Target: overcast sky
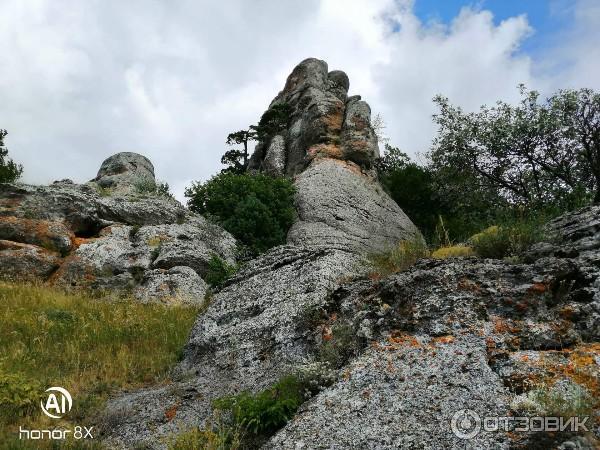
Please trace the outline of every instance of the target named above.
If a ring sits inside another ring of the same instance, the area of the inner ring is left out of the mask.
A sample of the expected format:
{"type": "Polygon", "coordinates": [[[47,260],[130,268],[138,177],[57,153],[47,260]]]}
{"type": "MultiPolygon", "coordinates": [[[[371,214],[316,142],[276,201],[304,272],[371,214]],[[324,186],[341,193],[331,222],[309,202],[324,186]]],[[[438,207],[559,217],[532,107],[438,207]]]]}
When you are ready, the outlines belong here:
{"type": "Polygon", "coordinates": [[[41,183],[68,177],[79,183],[94,177],[103,159],[119,151],[136,151],[151,158],[158,178],[168,182],[179,199],[191,179],[205,180],[219,170],[226,134],[256,122],[293,67],[307,56],[327,60],[330,70],[341,69],[349,75],[351,94],[361,94],[385,120],[391,143],[413,155],[427,150],[435,130],[430,117],[436,111],[430,99],[439,92],[469,110],[498,99],[515,101],[519,82],[546,93],[565,87],[600,87],[600,0],[534,0],[440,1],[348,0],[155,0],[0,0],[0,127],[8,130],[7,144],[11,157],[25,166],[24,182],[41,183]]]}

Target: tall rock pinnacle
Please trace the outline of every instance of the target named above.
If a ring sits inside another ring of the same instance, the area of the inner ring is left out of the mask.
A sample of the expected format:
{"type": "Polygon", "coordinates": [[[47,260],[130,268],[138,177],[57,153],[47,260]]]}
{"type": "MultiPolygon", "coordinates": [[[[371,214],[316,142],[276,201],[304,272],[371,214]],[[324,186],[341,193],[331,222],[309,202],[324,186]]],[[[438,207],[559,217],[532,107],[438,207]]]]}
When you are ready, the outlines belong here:
{"type": "Polygon", "coordinates": [[[269,109],[284,105],[289,109],[287,128],[259,143],[250,163],[250,170],[261,170],[278,175],[294,175],[305,169],[313,159],[331,158],[353,162],[365,168],[371,167],[373,161],[379,154],[377,139],[370,122],[370,106],[358,96],[348,97],[349,79],[345,73],[339,70],[328,72],[327,62],[310,58],[300,63],[288,77],[284,88],[270,104],[269,109]]]}
{"type": "Polygon", "coordinates": [[[373,162],[379,155],[377,137],[371,125],[371,111],[369,105],[358,96],[348,96],[349,80],[345,73],[337,70],[329,72],[327,63],[310,57],[297,65],[289,76],[282,91],[273,100],[264,116],[283,112],[283,123],[258,143],[249,165],[249,170],[262,171],[274,175],[295,176],[297,210],[299,218],[288,234],[288,243],[297,245],[334,247],[361,254],[384,251],[396,245],[401,240],[421,238],[419,231],[393,200],[385,193],[378,182],[373,169],[373,162]]]}

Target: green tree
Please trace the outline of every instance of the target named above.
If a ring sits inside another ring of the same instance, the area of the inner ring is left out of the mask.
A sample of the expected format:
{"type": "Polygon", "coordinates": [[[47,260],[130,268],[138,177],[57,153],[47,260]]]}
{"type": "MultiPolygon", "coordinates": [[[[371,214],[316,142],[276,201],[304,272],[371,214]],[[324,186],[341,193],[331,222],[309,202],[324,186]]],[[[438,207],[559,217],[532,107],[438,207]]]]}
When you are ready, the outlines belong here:
{"type": "Polygon", "coordinates": [[[249,128],[256,133],[256,137],[258,141],[265,142],[269,141],[274,135],[284,130],[288,127],[291,113],[291,107],[286,103],[279,103],[270,107],[261,117],[258,124],[249,128]]]}
{"type": "Polygon", "coordinates": [[[294,189],[292,182],[285,178],[275,178],[261,174],[239,174],[224,172],[203,183],[194,182],[185,192],[191,210],[204,215],[218,223],[246,246],[252,255],[257,255],[272,247],[285,243],[287,232],[295,219],[295,210],[293,205],[294,189]]]}
{"type": "Polygon", "coordinates": [[[234,148],[225,152],[221,159],[221,164],[228,166],[222,171],[240,174],[245,172],[247,168],[249,160],[249,152],[248,145],[250,141],[255,140],[257,135],[256,131],[252,129],[240,130],[229,134],[226,140],[226,144],[231,146],[236,145],[241,145],[241,148],[234,148]]]}
{"type": "Polygon", "coordinates": [[[466,204],[495,206],[503,205],[542,209],[550,207],[562,209],[572,208],[593,195],[599,199],[600,165],[600,99],[591,91],[561,91],[541,103],[538,92],[528,91],[521,85],[522,102],[514,105],[499,101],[492,107],[482,106],[478,112],[466,113],[460,108],[450,104],[447,98],[439,96],[434,99],[441,111],[433,117],[439,128],[430,153],[430,166],[441,189],[463,199],[466,204]]]}
{"type": "Polygon", "coordinates": [[[7,131],[0,129],[0,183],[8,183],[13,182],[20,178],[23,171],[22,165],[17,164],[12,161],[12,159],[8,158],[8,151],[4,145],[4,139],[7,135],[7,131]]]}
{"type": "Polygon", "coordinates": [[[381,183],[393,199],[403,210],[426,237],[431,237],[434,232],[442,206],[434,190],[432,173],[429,169],[418,165],[399,149],[386,143],[383,156],[376,161],[375,165],[377,169],[381,183]]]}

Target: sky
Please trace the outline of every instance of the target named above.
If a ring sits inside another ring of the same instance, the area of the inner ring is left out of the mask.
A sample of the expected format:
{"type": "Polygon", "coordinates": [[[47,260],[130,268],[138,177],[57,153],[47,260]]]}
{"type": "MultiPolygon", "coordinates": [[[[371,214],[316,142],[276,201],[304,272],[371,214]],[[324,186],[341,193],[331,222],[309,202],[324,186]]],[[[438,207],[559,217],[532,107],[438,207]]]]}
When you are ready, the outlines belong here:
{"type": "Polygon", "coordinates": [[[343,69],[350,77],[350,94],[360,94],[384,120],[389,141],[418,159],[427,151],[436,130],[431,118],[436,110],[431,98],[440,93],[469,111],[498,100],[517,101],[520,82],[547,95],[561,88],[600,87],[600,0],[252,0],[209,1],[205,0],[0,0],[0,128],[8,130],[6,142],[11,157],[25,166],[23,181],[38,184],[68,177],[79,183],[94,178],[102,160],[119,151],[134,151],[151,158],[158,179],[168,182],[179,200],[192,180],[206,180],[219,171],[227,134],[256,123],[295,65],[309,56],[326,60],[330,70],[343,69]]]}

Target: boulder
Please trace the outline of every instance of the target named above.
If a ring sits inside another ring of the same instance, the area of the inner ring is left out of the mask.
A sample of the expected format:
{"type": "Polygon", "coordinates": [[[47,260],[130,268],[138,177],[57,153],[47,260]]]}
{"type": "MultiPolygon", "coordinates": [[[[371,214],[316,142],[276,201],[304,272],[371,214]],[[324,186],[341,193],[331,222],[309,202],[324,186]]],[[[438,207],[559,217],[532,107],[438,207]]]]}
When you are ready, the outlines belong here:
{"type": "Polygon", "coordinates": [[[0,218],[0,239],[36,245],[61,254],[68,254],[72,248],[72,243],[75,237],[74,233],[63,223],[59,221],[37,220],[20,217],[8,216],[0,218]]]}
{"type": "Polygon", "coordinates": [[[257,391],[268,386],[308,358],[312,347],[306,337],[316,311],[326,305],[328,293],[335,287],[341,278],[354,273],[359,265],[355,255],[335,249],[282,246],[272,250],[245,265],[212,299],[205,313],[199,316],[191,332],[189,341],[184,350],[184,358],[173,374],[176,381],[169,387],[160,386],[125,394],[110,401],[103,419],[105,442],[114,448],[129,448],[137,444],[159,449],[162,437],[187,429],[190,425],[201,426],[210,418],[212,400],[244,390],[257,391]],[[176,421],[165,420],[165,412],[173,405],[177,405],[176,421]]]}
{"type": "Polygon", "coordinates": [[[151,188],[155,183],[155,179],[154,168],[150,160],[142,155],[131,152],[122,152],[111,156],[102,163],[97,175],[92,181],[96,182],[101,188],[128,191],[135,189],[151,188]]]}
{"type": "Polygon", "coordinates": [[[59,267],[60,259],[60,255],[56,253],[34,245],[26,244],[3,240],[0,240],[0,265],[2,278],[10,280],[23,281],[28,281],[45,280],[59,267]]]}
{"type": "Polygon", "coordinates": [[[142,281],[136,288],[134,292],[134,296],[143,302],[148,301],[155,301],[158,299],[168,301],[177,301],[185,303],[202,304],[209,287],[200,276],[191,268],[187,266],[176,266],[167,270],[163,269],[158,269],[145,271],[142,281]]]}

